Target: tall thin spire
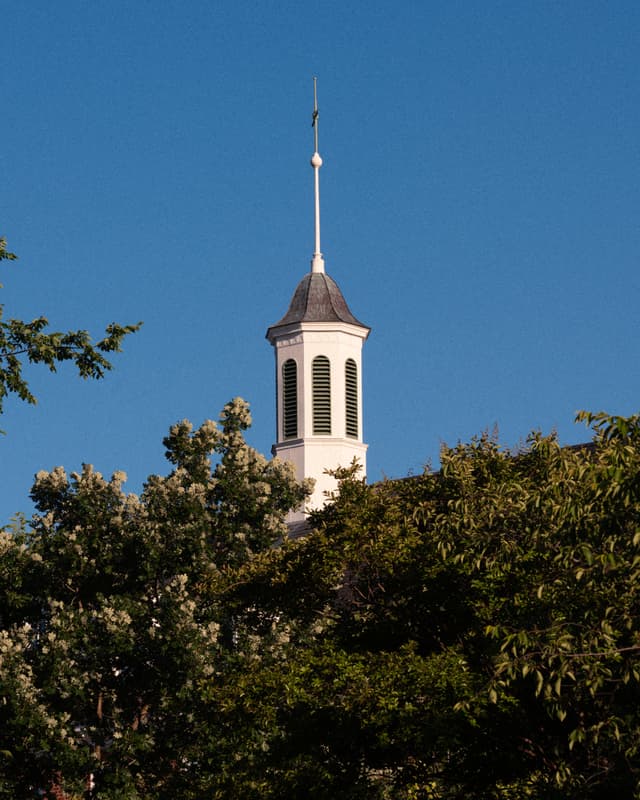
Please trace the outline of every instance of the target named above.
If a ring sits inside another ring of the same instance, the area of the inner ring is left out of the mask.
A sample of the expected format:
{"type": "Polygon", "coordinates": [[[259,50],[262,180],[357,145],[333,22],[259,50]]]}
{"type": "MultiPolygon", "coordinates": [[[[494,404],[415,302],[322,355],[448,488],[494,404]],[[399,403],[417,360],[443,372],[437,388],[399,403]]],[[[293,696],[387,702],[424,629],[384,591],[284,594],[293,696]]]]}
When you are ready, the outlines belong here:
{"type": "Polygon", "coordinates": [[[315,249],[311,263],[311,271],[315,273],[325,273],[324,261],[320,246],[320,210],[319,187],[319,170],[323,162],[318,151],[318,140],[319,114],[317,100],[317,78],[313,77],[314,89],[314,108],[312,118],[312,126],[314,130],[314,152],[311,158],[311,165],[314,170],[315,194],[315,249]]]}

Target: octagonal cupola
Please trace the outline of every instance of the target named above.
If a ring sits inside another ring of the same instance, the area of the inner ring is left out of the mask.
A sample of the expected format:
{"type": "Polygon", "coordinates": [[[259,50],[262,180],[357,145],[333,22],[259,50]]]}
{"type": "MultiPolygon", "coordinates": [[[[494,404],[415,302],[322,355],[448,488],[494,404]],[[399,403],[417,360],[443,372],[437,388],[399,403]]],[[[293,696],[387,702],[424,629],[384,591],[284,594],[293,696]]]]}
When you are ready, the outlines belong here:
{"type": "MultiPolygon", "coordinates": [[[[337,284],[326,272],[320,245],[319,170],[322,164],[318,151],[318,113],[314,79],[314,103],[313,122],[315,147],[311,162],[314,171],[315,225],[315,249],[311,262],[311,269],[298,284],[285,315],[268,329],[266,336],[274,348],[276,364],[276,441],[272,449],[273,455],[293,463],[298,479],[312,477],[315,481],[315,488],[306,510],[320,507],[326,502],[327,494],[336,488],[335,479],[325,474],[325,470],[350,465],[355,457],[366,475],[366,444],[362,441],[362,345],[371,330],[352,314],[337,284]]],[[[292,521],[305,518],[304,508],[291,516],[292,521]]]]}

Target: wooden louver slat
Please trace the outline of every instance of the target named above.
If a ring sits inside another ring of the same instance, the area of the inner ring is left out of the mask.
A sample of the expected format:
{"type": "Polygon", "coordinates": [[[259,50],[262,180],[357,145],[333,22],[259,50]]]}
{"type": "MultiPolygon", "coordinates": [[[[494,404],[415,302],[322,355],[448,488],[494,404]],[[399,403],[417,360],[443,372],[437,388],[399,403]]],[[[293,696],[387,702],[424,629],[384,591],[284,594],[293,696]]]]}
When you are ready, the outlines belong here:
{"type": "Polygon", "coordinates": [[[312,366],[313,414],[313,435],[331,435],[331,388],[330,363],[328,357],[320,355],[313,359],[312,366]]]}
{"type": "Polygon", "coordinates": [[[297,409],[297,365],[294,359],[288,359],[283,365],[282,369],[283,375],[283,435],[285,439],[296,438],[298,434],[297,409]]]}
{"type": "Polygon", "coordinates": [[[352,359],[347,359],[345,366],[345,409],[346,435],[354,438],[358,438],[358,379],[356,362],[352,359]]]}

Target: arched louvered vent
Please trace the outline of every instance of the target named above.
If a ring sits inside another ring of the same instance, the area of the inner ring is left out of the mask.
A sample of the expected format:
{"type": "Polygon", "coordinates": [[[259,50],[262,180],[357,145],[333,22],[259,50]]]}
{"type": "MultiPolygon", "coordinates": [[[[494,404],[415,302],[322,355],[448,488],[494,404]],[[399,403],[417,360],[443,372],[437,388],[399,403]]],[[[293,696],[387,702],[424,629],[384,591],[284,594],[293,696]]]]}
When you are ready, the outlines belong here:
{"type": "Polygon", "coordinates": [[[313,359],[312,366],[313,412],[313,435],[331,435],[331,396],[330,363],[328,357],[320,355],[313,359]]]}
{"type": "Polygon", "coordinates": [[[282,385],[283,389],[282,402],[283,424],[283,435],[284,439],[297,438],[298,434],[297,393],[297,365],[294,359],[289,359],[283,364],[282,371],[282,385]]]}
{"type": "Polygon", "coordinates": [[[358,438],[358,384],[357,363],[352,359],[347,359],[345,365],[345,402],[346,424],[346,435],[349,437],[358,438]]]}

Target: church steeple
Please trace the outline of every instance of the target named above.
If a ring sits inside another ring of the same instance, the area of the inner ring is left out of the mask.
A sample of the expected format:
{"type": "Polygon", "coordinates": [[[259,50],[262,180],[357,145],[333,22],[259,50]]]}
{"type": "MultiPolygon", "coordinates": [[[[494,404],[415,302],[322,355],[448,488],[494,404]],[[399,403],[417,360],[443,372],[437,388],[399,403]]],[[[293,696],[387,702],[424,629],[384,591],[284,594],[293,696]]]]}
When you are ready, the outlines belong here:
{"type": "MultiPolygon", "coordinates": [[[[348,465],[356,458],[366,474],[366,446],[362,438],[362,386],[361,361],[362,345],[371,330],[352,314],[337,284],[326,272],[320,245],[319,171],[322,161],[318,151],[318,114],[316,79],[314,77],[314,107],[312,121],[314,132],[314,152],[310,161],[314,171],[315,228],[315,247],[311,263],[311,271],[302,278],[295,291],[286,314],[268,329],[266,336],[275,349],[277,410],[276,441],[272,449],[273,454],[294,464],[299,479],[310,477],[317,481],[308,508],[319,508],[326,500],[326,494],[335,488],[335,480],[325,474],[325,470],[348,465]]],[[[304,510],[293,515],[293,520],[304,518],[304,510]]]]}
{"type": "Polygon", "coordinates": [[[311,165],[314,169],[315,205],[315,249],[311,264],[311,271],[317,273],[325,273],[325,267],[320,245],[320,207],[319,184],[319,171],[323,162],[318,150],[319,120],[319,113],[317,101],[317,78],[314,77],[314,108],[312,118],[312,126],[314,130],[314,152],[311,158],[311,165]]]}

